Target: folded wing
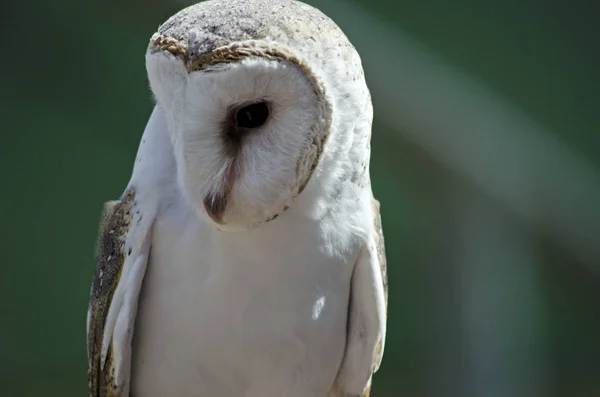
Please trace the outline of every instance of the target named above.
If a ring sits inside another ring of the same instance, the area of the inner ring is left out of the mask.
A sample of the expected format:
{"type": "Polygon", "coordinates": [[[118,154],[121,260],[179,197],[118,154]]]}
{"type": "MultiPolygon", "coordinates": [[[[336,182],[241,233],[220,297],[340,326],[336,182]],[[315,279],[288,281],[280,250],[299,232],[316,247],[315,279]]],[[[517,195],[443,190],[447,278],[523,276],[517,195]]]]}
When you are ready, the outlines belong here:
{"type": "Polygon", "coordinates": [[[363,248],[354,269],[349,303],[346,348],[344,357],[331,397],[368,397],[373,373],[377,371],[382,359],[385,341],[387,308],[387,273],[385,252],[378,201],[373,199],[374,232],[363,248]]]}
{"type": "Polygon", "coordinates": [[[119,201],[107,203],[101,225],[98,244],[96,272],[92,286],[88,312],[88,380],[90,397],[128,397],[129,392],[131,357],[131,342],[139,295],[147,263],[150,244],[150,231],[153,219],[144,219],[144,215],[152,218],[151,214],[144,214],[137,201],[135,189],[130,187],[119,201]]]}

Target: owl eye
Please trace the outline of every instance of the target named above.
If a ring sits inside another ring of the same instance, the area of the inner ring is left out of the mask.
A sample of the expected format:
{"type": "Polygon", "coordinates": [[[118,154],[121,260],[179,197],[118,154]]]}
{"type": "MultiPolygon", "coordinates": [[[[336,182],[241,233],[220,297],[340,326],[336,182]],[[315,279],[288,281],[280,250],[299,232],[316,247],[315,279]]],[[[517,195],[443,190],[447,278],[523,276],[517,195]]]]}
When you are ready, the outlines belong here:
{"type": "Polygon", "coordinates": [[[258,102],[246,106],[238,110],[235,118],[237,127],[250,129],[259,127],[263,125],[267,120],[269,116],[269,110],[268,106],[266,102],[258,102]]]}

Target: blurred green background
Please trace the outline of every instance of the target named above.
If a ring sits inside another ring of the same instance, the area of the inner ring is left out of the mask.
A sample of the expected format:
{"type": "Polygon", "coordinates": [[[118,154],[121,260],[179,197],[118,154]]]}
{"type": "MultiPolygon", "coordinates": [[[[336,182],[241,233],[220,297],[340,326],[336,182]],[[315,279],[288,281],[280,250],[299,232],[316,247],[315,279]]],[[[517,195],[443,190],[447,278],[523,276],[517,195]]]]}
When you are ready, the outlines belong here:
{"type": "MultiPolygon", "coordinates": [[[[538,0],[320,1],[309,1],[334,18],[360,51],[375,105],[372,168],[373,187],[382,204],[390,283],[388,342],[382,367],[374,379],[373,397],[499,396],[582,397],[600,396],[600,117],[600,71],[598,8],[592,1],[551,2],[538,0]]],[[[102,202],[119,197],[129,178],[138,142],[152,107],[145,74],[144,55],[148,39],[162,21],[189,3],[165,0],[85,2],[75,1],[9,0],[2,5],[2,61],[0,65],[0,106],[3,124],[0,136],[1,219],[2,223],[0,283],[0,380],[3,396],[86,396],[85,320],[89,290],[95,264],[93,254],[102,202]]]]}

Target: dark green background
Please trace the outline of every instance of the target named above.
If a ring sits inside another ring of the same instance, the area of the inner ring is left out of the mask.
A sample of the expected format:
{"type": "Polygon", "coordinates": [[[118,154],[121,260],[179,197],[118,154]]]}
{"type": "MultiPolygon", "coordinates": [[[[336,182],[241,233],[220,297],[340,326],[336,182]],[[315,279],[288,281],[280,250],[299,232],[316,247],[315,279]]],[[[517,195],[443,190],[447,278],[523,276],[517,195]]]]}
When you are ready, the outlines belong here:
{"type": "MultiPolygon", "coordinates": [[[[185,4],[160,0],[105,2],[31,0],[27,2],[10,1],[2,5],[0,84],[1,133],[0,138],[0,218],[2,222],[0,286],[0,379],[2,396],[84,396],[86,392],[85,323],[88,295],[94,267],[93,253],[102,202],[118,197],[127,183],[139,139],[152,107],[145,74],[144,54],[149,38],[159,24],[185,4]]],[[[476,0],[379,1],[355,0],[351,3],[369,9],[383,24],[402,29],[450,63],[464,69],[539,122],[598,171],[600,148],[598,105],[600,97],[600,71],[598,11],[592,1],[579,0],[575,2],[476,0]]],[[[465,364],[464,347],[472,337],[462,333],[460,303],[453,304],[453,261],[431,265],[433,252],[453,242],[452,209],[443,198],[450,190],[463,190],[478,195],[478,188],[435,161],[427,152],[378,119],[375,106],[372,171],[375,194],[382,202],[390,281],[390,301],[388,342],[382,370],[375,378],[372,396],[477,396],[466,384],[478,370],[465,364]]],[[[519,331],[511,333],[517,344],[489,359],[501,368],[535,365],[539,396],[600,396],[600,277],[567,251],[555,245],[543,231],[523,226],[518,230],[538,248],[532,271],[539,286],[535,330],[519,339],[519,331]],[[519,357],[520,346],[537,357],[519,357]]],[[[516,218],[482,193],[498,218],[516,218]]],[[[368,33],[337,20],[350,38],[368,33]]],[[[369,71],[379,59],[363,59],[367,80],[379,78],[369,71]]],[[[489,383],[487,396],[501,396],[504,385],[489,383]]],[[[518,395],[531,395],[517,375],[514,388],[518,395]]],[[[511,296],[513,282],[499,282],[497,288],[511,296]]],[[[520,304],[516,298],[510,310],[518,317],[520,304]]],[[[332,6],[324,0],[310,2],[325,9],[332,6]]],[[[494,364],[488,371],[492,380],[496,371],[494,364]]],[[[377,105],[378,91],[372,95],[377,105]]]]}

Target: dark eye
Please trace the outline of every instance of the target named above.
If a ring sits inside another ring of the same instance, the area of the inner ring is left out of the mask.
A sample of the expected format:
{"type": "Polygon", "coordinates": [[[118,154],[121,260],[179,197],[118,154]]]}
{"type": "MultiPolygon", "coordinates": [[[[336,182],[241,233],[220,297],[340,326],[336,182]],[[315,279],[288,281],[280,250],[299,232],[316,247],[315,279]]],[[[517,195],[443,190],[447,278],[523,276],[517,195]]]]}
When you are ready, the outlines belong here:
{"type": "Polygon", "coordinates": [[[269,114],[269,110],[268,106],[266,102],[259,102],[244,107],[238,110],[236,114],[236,126],[240,128],[249,128],[247,129],[256,128],[261,126],[267,121],[269,114]]]}

